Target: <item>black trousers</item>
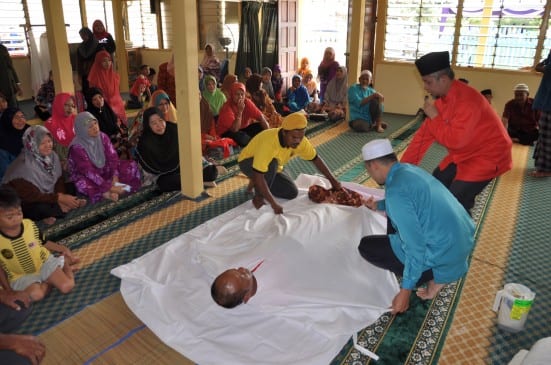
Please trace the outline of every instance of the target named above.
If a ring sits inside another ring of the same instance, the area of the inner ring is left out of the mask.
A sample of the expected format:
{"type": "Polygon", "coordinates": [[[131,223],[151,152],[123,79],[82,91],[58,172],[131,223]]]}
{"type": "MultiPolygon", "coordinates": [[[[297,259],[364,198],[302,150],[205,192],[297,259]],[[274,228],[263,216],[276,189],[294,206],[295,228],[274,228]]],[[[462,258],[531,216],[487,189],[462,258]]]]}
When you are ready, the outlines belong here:
{"type": "MultiPolygon", "coordinates": [[[[389,219],[387,225],[387,235],[372,235],[364,237],[361,240],[358,249],[362,257],[372,264],[383,269],[389,270],[398,276],[403,276],[404,265],[394,253],[390,244],[389,234],[396,233],[389,219]]],[[[432,270],[430,269],[423,272],[416,286],[420,286],[434,278],[432,270]]]]}
{"type": "Polygon", "coordinates": [[[371,119],[371,123],[361,119],[354,120],[349,122],[350,127],[357,132],[368,132],[372,130],[377,121],[381,116],[383,112],[382,104],[380,103],[379,99],[373,99],[369,104],[369,108],[371,119]]]}
{"type": "MultiPolygon", "coordinates": [[[[172,173],[161,175],[157,178],[157,185],[159,189],[163,192],[167,192],[179,190],[181,189],[180,170],[172,173]]],[[[218,175],[218,171],[215,165],[210,164],[204,167],[202,171],[203,182],[208,182],[215,181],[218,175]]]]}
{"type": "MultiPolygon", "coordinates": [[[[287,199],[294,199],[298,194],[298,189],[293,181],[289,176],[282,172],[278,172],[278,161],[274,158],[269,165],[268,170],[264,175],[266,182],[271,193],[276,197],[287,199]]],[[[253,158],[248,158],[238,163],[241,170],[247,177],[252,178],[254,170],[252,166],[253,162],[253,158]]]]}
{"type": "Polygon", "coordinates": [[[438,166],[433,172],[433,176],[443,183],[458,200],[470,215],[470,210],[474,205],[475,198],[488,184],[492,179],[476,182],[468,182],[455,179],[457,168],[456,164],[452,163],[443,170],[440,170],[438,166]]]}
{"type": "Polygon", "coordinates": [[[532,130],[527,132],[525,131],[513,129],[509,127],[508,129],[508,133],[511,138],[517,138],[519,143],[523,145],[533,145],[534,142],[538,140],[539,134],[539,130],[537,129],[532,130]]]}
{"type": "Polygon", "coordinates": [[[222,137],[230,138],[234,140],[240,147],[245,147],[254,136],[259,133],[263,130],[261,123],[253,123],[248,126],[236,132],[228,131],[223,134],[222,133],[222,137]]]}
{"type": "MultiPolygon", "coordinates": [[[[5,334],[9,334],[19,327],[28,316],[31,313],[32,307],[24,308],[24,306],[20,303],[21,310],[17,311],[3,304],[0,304],[0,333],[5,334]]],[[[19,355],[13,351],[5,350],[0,350],[0,364],[21,365],[30,365],[31,361],[25,357],[19,355]]]]}

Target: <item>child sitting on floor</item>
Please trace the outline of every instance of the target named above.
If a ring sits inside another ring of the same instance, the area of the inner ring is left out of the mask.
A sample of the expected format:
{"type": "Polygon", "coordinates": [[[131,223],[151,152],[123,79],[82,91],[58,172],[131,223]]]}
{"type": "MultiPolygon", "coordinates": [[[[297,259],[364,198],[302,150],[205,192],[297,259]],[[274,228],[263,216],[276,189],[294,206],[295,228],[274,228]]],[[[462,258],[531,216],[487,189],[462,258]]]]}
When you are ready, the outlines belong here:
{"type": "Polygon", "coordinates": [[[50,241],[44,243],[44,239],[39,229],[33,221],[23,218],[20,199],[14,190],[10,187],[5,186],[0,188],[0,284],[4,290],[24,291],[32,301],[38,301],[44,298],[49,292],[52,286],[56,287],[61,293],[66,294],[72,290],[75,284],[73,270],[79,259],[66,247],[50,241]],[[50,251],[59,252],[59,256],[53,255],[50,251]]]}
{"type": "Polygon", "coordinates": [[[130,91],[130,99],[127,104],[127,107],[131,109],[142,109],[144,105],[145,101],[149,100],[151,97],[149,86],[151,85],[149,80],[145,75],[140,74],[135,81],[130,91]]]}

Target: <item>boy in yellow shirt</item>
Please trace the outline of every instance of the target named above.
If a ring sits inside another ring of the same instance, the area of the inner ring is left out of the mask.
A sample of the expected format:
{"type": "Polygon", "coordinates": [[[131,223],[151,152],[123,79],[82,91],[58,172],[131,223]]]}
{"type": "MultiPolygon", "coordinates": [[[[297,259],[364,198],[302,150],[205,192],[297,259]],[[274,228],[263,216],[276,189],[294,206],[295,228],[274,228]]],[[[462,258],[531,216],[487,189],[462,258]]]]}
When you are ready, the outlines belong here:
{"type": "Polygon", "coordinates": [[[67,247],[50,241],[44,243],[44,238],[36,224],[31,220],[23,218],[20,199],[11,187],[0,187],[0,267],[0,285],[6,290],[20,290],[26,293],[33,302],[43,299],[53,286],[64,294],[69,293],[73,288],[75,284],[72,264],[76,264],[78,260],[67,247]],[[53,255],[50,251],[59,252],[59,256],[53,255]]]}

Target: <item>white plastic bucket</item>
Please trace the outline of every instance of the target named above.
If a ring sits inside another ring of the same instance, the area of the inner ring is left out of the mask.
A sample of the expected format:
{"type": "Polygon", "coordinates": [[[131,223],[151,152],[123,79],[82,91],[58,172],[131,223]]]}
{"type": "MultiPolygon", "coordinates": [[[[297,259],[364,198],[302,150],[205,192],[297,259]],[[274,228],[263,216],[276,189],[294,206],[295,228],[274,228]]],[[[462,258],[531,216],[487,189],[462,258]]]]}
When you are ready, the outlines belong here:
{"type": "Polygon", "coordinates": [[[493,306],[493,310],[498,313],[498,327],[510,332],[518,332],[524,329],[524,325],[526,321],[529,312],[532,306],[535,295],[529,288],[523,285],[514,283],[509,283],[504,286],[504,289],[497,292],[493,306]]]}

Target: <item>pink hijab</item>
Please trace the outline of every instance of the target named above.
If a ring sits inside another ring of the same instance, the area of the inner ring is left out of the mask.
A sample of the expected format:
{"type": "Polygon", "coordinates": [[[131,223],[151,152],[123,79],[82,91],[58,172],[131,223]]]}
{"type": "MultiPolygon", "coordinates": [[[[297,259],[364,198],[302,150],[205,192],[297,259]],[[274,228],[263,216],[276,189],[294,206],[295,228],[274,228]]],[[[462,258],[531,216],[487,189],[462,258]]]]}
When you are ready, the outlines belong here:
{"type": "Polygon", "coordinates": [[[55,96],[52,107],[52,116],[44,125],[49,131],[56,142],[66,147],[68,147],[75,136],[74,127],[74,122],[76,115],[75,113],[68,116],[65,115],[64,106],[67,101],[75,101],[74,97],[68,93],[60,93],[55,96]]]}

